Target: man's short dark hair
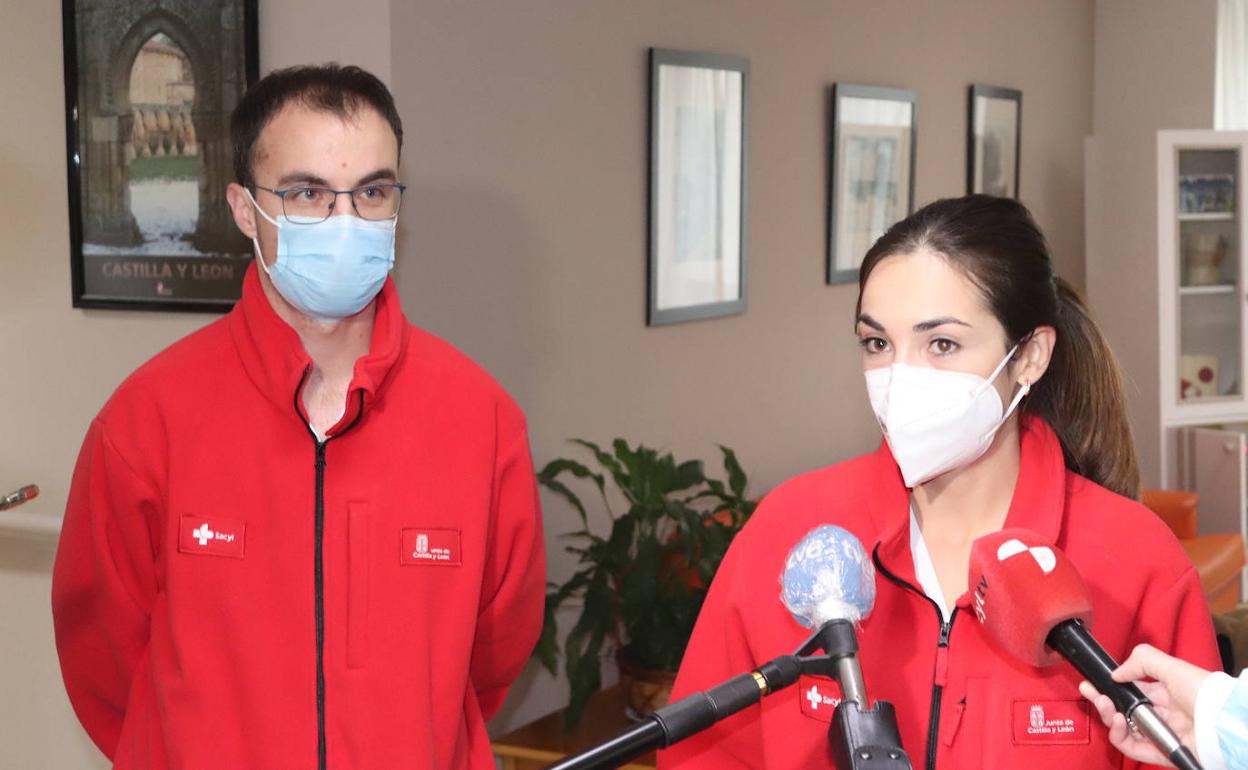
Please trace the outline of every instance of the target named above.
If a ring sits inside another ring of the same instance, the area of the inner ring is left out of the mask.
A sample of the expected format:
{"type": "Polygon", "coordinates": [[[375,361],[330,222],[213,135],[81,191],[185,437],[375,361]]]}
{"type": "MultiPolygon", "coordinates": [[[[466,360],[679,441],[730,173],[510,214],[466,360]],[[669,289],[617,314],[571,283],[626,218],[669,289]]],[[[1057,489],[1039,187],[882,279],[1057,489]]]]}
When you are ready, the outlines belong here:
{"type": "Polygon", "coordinates": [[[375,109],[390,125],[401,149],[403,136],[401,122],[391,93],[379,78],[356,66],[329,65],[299,66],[273,71],[249,88],[232,113],[230,125],[235,178],[239,184],[250,187],[255,184],[253,169],[255,145],[263,129],[280,110],[289,103],[296,102],[309,109],[331,113],[345,120],[352,118],[363,107],[375,109]]]}

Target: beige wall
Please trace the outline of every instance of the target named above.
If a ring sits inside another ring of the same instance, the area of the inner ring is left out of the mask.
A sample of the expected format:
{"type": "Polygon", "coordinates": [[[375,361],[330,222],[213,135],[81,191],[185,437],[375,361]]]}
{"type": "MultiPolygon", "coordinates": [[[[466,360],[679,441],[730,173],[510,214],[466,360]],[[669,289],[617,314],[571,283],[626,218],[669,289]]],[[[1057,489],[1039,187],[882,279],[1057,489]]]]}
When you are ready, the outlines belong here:
{"type": "MultiPolygon", "coordinates": [[[[15,107],[0,125],[0,358],[4,361],[0,389],[0,495],[24,483],[38,482],[43,494],[20,510],[50,517],[61,516],[72,466],[87,424],[122,378],[153,353],[216,316],[185,314],[74,310],[70,307],[60,3],[48,2],[6,2],[0,40],[0,102],[15,107]]],[[[27,768],[102,768],[108,765],[78,726],[63,691],[52,641],[48,599],[54,542],[48,538],[19,535],[0,527],[0,770],[27,768]]],[[[336,58],[359,62],[389,80],[389,0],[357,0],[349,5],[322,0],[267,0],[261,4],[261,66],[265,69],[304,61],[336,58]]]]}
{"type": "MultiPolygon", "coordinates": [[[[716,441],[737,447],[760,493],[790,475],[862,452],[879,439],[867,411],[850,327],[854,288],[824,286],[826,90],[835,81],[908,87],[920,92],[917,199],[924,201],[964,191],[965,86],[972,81],[1002,84],[1024,90],[1022,192],[1051,237],[1063,275],[1083,282],[1082,138],[1091,128],[1092,6],[1083,0],[980,2],[970,0],[696,1],[429,2],[266,0],[261,9],[262,67],[329,59],[357,62],[383,75],[395,86],[407,128],[406,174],[412,187],[403,224],[400,284],[411,317],[463,347],[497,375],[528,411],[539,463],[567,450],[563,438],[625,436],[711,459],[716,441]],[[749,230],[750,308],[745,316],[657,329],[644,328],[646,47],[653,45],[749,55],[753,68],[749,230]]],[[[210,319],[205,316],[72,310],[69,306],[59,4],[6,3],[0,50],[9,67],[0,68],[0,98],[23,106],[20,119],[0,124],[0,258],[5,278],[0,284],[0,404],[0,490],[37,481],[45,494],[24,510],[59,517],[74,456],[87,422],[126,373],[168,343],[210,319]]],[[[52,543],[0,531],[0,767],[103,767],[104,763],[78,729],[60,687],[47,610],[52,543]]],[[[494,728],[504,728],[562,703],[562,688],[530,671],[494,728]]],[[[554,577],[570,569],[554,535],[571,527],[568,511],[547,500],[554,577]]]]}
{"type": "Polygon", "coordinates": [[[1088,145],[1087,230],[1087,288],[1094,311],[1121,363],[1127,380],[1128,404],[1146,486],[1161,483],[1156,188],[1156,131],[1165,128],[1213,128],[1216,0],[1096,0],[1095,11],[1093,135],[1088,145]]]}
{"type": "MultiPolygon", "coordinates": [[[[1024,91],[1021,192],[1051,239],[1061,273],[1083,284],[1083,138],[1091,128],[1092,5],[1084,0],[1006,2],[865,0],[758,3],[751,0],[455,2],[394,3],[392,34],[394,85],[405,123],[408,192],[400,285],[410,317],[457,343],[499,377],[528,412],[537,461],[572,451],[563,440],[574,435],[603,440],[619,435],[713,460],[716,442],[736,447],[759,493],[790,476],[873,448],[879,433],[868,413],[851,326],[856,287],[824,285],[827,88],[835,81],[911,88],[918,92],[917,199],[921,202],[965,192],[966,85],[975,82],[1012,86],[1024,91]],[[661,328],[645,328],[647,49],[650,45],[748,55],[752,68],[749,214],[749,310],[744,316],[661,328]]],[[[566,700],[563,688],[530,671],[494,728],[514,724],[566,700]]],[[[553,578],[566,577],[572,565],[553,534],[574,528],[569,508],[546,499],[553,578]]]]}

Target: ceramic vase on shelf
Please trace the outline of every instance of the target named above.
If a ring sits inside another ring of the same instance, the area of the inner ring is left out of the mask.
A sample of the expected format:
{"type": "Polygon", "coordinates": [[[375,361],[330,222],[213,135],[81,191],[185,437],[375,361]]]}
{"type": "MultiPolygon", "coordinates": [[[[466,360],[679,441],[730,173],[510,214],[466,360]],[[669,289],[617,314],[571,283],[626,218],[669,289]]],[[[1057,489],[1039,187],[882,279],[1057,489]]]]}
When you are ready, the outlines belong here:
{"type": "Polygon", "coordinates": [[[1218,361],[1217,356],[1200,354],[1188,355],[1180,355],[1180,386],[1179,391],[1180,399],[1188,399],[1203,398],[1218,395],[1217,389],[1218,361]]]}
{"type": "Polygon", "coordinates": [[[1216,233],[1190,233],[1185,239],[1183,255],[1187,270],[1187,278],[1186,285],[1198,286],[1218,284],[1222,282],[1221,264],[1226,254],[1227,242],[1224,237],[1216,233]]]}

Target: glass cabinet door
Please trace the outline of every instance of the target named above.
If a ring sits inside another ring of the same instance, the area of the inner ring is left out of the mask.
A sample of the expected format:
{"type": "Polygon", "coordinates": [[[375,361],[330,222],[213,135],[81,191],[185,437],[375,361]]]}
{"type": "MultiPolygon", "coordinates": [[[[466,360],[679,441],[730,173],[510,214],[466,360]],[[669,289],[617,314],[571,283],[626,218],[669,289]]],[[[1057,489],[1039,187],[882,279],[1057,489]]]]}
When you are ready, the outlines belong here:
{"type": "Polygon", "coordinates": [[[1178,329],[1177,394],[1179,404],[1192,404],[1243,397],[1243,341],[1241,337],[1244,288],[1241,284],[1241,246],[1239,242],[1240,156],[1239,149],[1178,149],[1177,222],[1178,329]]]}

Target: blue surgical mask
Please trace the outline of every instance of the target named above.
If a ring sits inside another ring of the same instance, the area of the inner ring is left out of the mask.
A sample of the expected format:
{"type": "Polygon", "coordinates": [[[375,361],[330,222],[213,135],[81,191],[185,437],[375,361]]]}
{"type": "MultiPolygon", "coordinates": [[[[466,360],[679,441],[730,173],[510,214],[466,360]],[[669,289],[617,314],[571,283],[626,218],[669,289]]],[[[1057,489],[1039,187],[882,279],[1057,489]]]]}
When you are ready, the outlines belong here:
{"type": "Polygon", "coordinates": [[[364,309],[380,291],[393,264],[396,220],[371,221],[352,215],[333,215],[320,222],[307,222],[284,216],[275,220],[261,209],[247,189],[247,194],[258,212],[278,229],[277,256],[271,267],[264,263],[257,238],[253,240],[257,260],[283,298],[304,314],[321,321],[333,321],[353,315],[364,309]]]}

